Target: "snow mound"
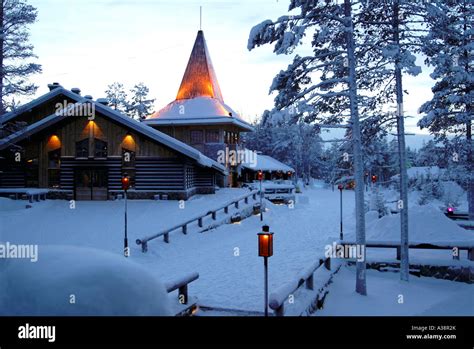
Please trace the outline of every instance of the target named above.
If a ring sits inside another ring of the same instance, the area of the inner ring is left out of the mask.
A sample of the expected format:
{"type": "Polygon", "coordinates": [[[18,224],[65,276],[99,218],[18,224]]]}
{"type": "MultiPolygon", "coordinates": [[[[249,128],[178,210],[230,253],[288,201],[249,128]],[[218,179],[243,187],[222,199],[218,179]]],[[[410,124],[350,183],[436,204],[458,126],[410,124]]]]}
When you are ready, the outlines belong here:
{"type": "Polygon", "coordinates": [[[168,295],[163,285],[145,269],[131,260],[119,255],[95,249],[66,246],[38,246],[38,261],[33,263],[26,259],[12,259],[0,261],[0,315],[43,316],[64,316],[87,315],[101,316],[124,315],[135,315],[160,316],[171,315],[168,295]]]}
{"type": "Polygon", "coordinates": [[[25,209],[26,204],[28,203],[27,201],[19,200],[13,200],[8,198],[0,197],[0,212],[3,211],[11,211],[25,209]]]}
{"type": "MultiPolygon", "coordinates": [[[[474,241],[474,234],[460,227],[452,220],[448,218],[438,209],[430,205],[423,206],[413,206],[409,208],[409,241],[418,242],[436,242],[459,241],[474,241]]],[[[400,241],[400,214],[385,216],[375,221],[369,221],[367,225],[367,232],[366,236],[367,240],[400,241]]]]}

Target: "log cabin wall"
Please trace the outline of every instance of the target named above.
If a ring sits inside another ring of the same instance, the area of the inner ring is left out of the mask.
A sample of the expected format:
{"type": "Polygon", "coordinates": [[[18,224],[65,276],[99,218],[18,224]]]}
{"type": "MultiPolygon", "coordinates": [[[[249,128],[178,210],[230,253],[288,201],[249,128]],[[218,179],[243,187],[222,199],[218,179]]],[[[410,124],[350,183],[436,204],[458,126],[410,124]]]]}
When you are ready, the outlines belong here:
{"type": "Polygon", "coordinates": [[[46,188],[51,187],[51,175],[58,173],[57,187],[65,191],[75,191],[75,171],[82,168],[101,168],[107,171],[107,185],[109,194],[121,190],[121,178],[124,173],[133,176],[132,189],[142,194],[135,194],[140,198],[152,198],[154,193],[176,193],[169,198],[185,199],[197,192],[214,192],[215,170],[201,170],[197,164],[186,158],[181,154],[121,125],[96,113],[95,119],[91,121],[84,117],[71,116],[59,123],[50,127],[47,131],[42,131],[19,143],[22,148],[22,162],[23,170],[10,161],[0,179],[0,186],[21,187],[25,186],[46,188]],[[30,172],[36,172],[37,179],[26,184],[26,168],[30,163],[30,172]],[[78,157],[76,146],[82,140],[89,152],[78,157]],[[106,144],[106,154],[97,157],[96,144],[106,144]],[[132,155],[132,163],[124,163],[124,151],[132,155]],[[59,155],[58,161],[51,160],[56,151],[59,155]]]}

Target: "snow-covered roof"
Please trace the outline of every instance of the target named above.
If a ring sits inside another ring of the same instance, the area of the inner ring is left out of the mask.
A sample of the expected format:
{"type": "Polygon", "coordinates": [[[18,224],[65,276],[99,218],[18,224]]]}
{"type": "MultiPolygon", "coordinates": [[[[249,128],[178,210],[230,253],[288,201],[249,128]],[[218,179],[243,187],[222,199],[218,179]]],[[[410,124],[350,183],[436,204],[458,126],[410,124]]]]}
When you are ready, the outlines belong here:
{"type": "Polygon", "coordinates": [[[4,114],[0,118],[0,124],[3,124],[26,112],[52,99],[61,94],[68,97],[77,102],[82,101],[86,99],[78,94],[68,90],[59,85],[57,87],[45,94],[25,104],[18,107],[14,110],[4,114]]]}
{"type": "Polygon", "coordinates": [[[253,131],[253,127],[239,117],[235,111],[223,102],[215,98],[201,96],[192,99],[176,100],[170,103],[165,107],[142,122],[151,125],[159,125],[163,126],[170,125],[197,125],[204,124],[208,125],[213,124],[233,124],[242,128],[248,131],[253,131]]]}
{"type": "Polygon", "coordinates": [[[256,171],[260,170],[263,171],[272,171],[295,172],[295,170],[291,167],[269,156],[265,155],[257,154],[257,158],[256,163],[242,163],[241,167],[256,171]]]}
{"type": "MultiPolygon", "coordinates": [[[[437,166],[423,166],[421,167],[412,167],[407,169],[408,178],[413,179],[422,176],[428,177],[426,176],[437,177],[443,175],[445,171],[445,169],[441,169],[437,166]]],[[[391,177],[392,179],[396,179],[400,176],[398,174],[391,177]]]]}
{"type": "Polygon", "coordinates": [[[253,131],[253,127],[243,120],[234,110],[224,103],[222,95],[207,47],[203,32],[200,30],[197,35],[185,72],[175,100],[157,112],[148,117],[144,122],[149,125],[157,125],[164,126],[168,125],[227,124],[233,124],[247,131],[253,131]]]}
{"type": "MultiPolygon", "coordinates": [[[[207,157],[194,148],[176,139],[150,127],[115,110],[109,107],[96,102],[92,100],[82,98],[82,101],[70,106],[70,108],[75,108],[79,105],[87,103],[93,103],[96,110],[105,116],[131,129],[192,159],[202,166],[213,168],[225,174],[227,171],[224,166],[207,157]]],[[[55,113],[40,120],[0,140],[0,150],[7,148],[9,145],[22,140],[68,117],[67,109],[64,113],[55,113]]]]}

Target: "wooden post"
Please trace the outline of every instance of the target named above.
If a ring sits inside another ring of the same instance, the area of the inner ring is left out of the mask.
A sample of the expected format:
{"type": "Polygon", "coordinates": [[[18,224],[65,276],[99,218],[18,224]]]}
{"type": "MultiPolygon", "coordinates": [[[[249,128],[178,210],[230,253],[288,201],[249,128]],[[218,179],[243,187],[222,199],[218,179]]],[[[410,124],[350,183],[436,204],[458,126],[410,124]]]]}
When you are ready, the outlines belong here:
{"type": "Polygon", "coordinates": [[[283,302],[279,308],[275,310],[275,316],[281,317],[284,316],[284,305],[283,302]]]}
{"type": "Polygon", "coordinates": [[[244,200],[245,204],[248,204],[248,197],[245,197],[244,200]]]}
{"type": "Polygon", "coordinates": [[[468,260],[473,261],[474,261],[474,248],[469,248],[468,251],[468,260]]]}
{"type": "Polygon", "coordinates": [[[401,260],[401,248],[402,247],[398,246],[396,248],[396,258],[397,260],[401,260]]]}
{"type": "Polygon", "coordinates": [[[228,206],[225,206],[224,209],[224,213],[227,214],[228,214],[229,210],[228,206]]]}
{"type": "Polygon", "coordinates": [[[454,247],[452,252],[456,251],[456,253],[453,253],[453,260],[460,260],[460,249],[458,247],[454,247]],[[457,250],[454,250],[455,249],[457,250]]]}
{"type": "Polygon", "coordinates": [[[236,201],[235,204],[235,208],[237,208],[238,210],[239,206],[239,201],[236,201]]]}
{"type": "Polygon", "coordinates": [[[187,224],[184,224],[182,227],[182,233],[186,235],[187,233],[187,224]]]}
{"type": "Polygon", "coordinates": [[[327,270],[331,270],[331,260],[329,257],[324,260],[324,265],[327,270]]]}
{"type": "Polygon", "coordinates": [[[188,302],[188,285],[186,284],[180,287],[179,286],[178,295],[178,299],[180,304],[187,304],[188,302]]]}
{"type": "Polygon", "coordinates": [[[252,196],[253,200],[256,200],[256,193],[253,193],[252,196]]]}
{"type": "Polygon", "coordinates": [[[213,211],[212,214],[212,219],[215,220],[216,220],[216,211],[213,211]]]}
{"type": "Polygon", "coordinates": [[[142,247],[142,252],[145,253],[148,251],[147,243],[146,241],[142,241],[141,243],[142,247]]]}
{"type": "Polygon", "coordinates": [[[202,217],[201,216],[198,220],[198,225],[199,227],[203,227],[202,217]]]}
{"type": "Polygon", "coordinates": [[[169,233],[165,233],[164,236],[164,241],[165,243],[169,243],[169,233]]]}
{"type": "Polygon", "coordinates": [[[310,290],[313,290],[314,288],[314,274],[311,274],[308,278],[307,280],[306,278],[306,288],[310,290]]]}

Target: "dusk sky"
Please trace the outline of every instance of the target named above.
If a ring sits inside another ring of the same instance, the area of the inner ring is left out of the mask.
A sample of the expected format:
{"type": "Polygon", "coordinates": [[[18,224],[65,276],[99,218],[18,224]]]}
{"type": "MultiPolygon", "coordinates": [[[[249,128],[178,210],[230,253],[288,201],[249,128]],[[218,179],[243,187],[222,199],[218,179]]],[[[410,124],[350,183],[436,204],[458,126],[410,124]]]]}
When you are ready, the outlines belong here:
{"type": "MultiPolygon", "coordinates": [[[[39,85],[38,95],[47,92],[47,84],[57,81],[67,88],[80,87],[83,94],[89,94],[96,98],[103,97],[107,85],[115,81],[122,82],[129,90],[135,83],[143,82],[150,88],[151,96],[156,99],[155,106],[157,110],[174,100],[199,27],[199,6],[203,5],[203,16],[202,27],[225,102],[242,115],[248,121],[252,121],[266,109],[271,109],[274,96],[268,96],[269,87],[276,73],[287,66],[292,57],[282,55],[276,56],[272,51],[273,47],[268,45],[249,52],[246,46],[251,27],[266,19],[275,19],[287,13],[289,0],[202,1],[184,0],[167,1],[159,0],[67,0],[29,0],[39,11],[38,21],[31,28],[31,39],[43,68],[43,73],[31,79],[39,85]]],[[[426,73],[416,78],[406,78],[404,82],[410,94],[406,97],[405,108],[407,114],[415,115],[420,104],[430,98],[432,81],[426,73]]],[[[421,133],[415,126],[418,118],[407,120],[407,131],[421,133]]]]}

